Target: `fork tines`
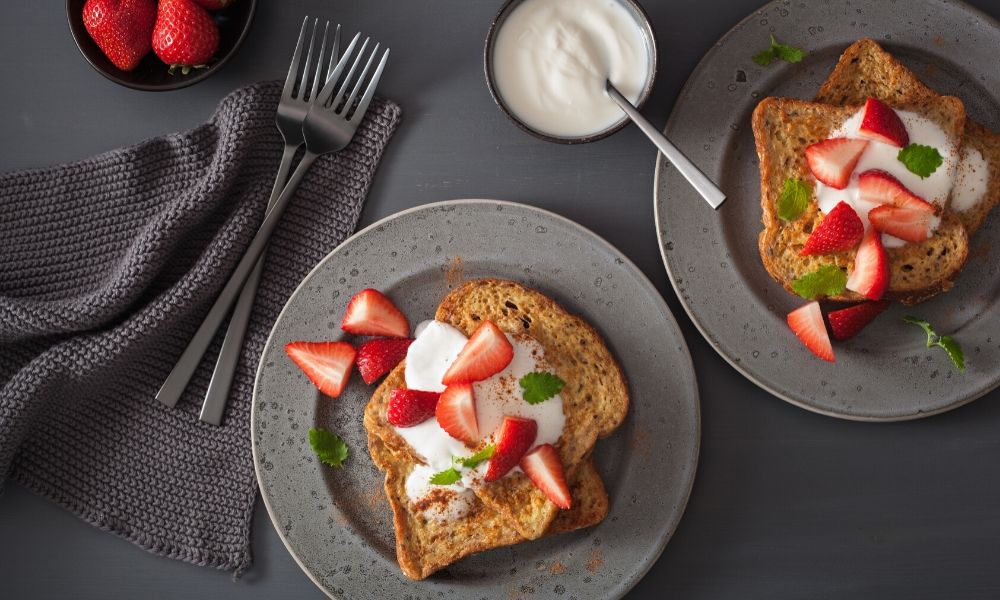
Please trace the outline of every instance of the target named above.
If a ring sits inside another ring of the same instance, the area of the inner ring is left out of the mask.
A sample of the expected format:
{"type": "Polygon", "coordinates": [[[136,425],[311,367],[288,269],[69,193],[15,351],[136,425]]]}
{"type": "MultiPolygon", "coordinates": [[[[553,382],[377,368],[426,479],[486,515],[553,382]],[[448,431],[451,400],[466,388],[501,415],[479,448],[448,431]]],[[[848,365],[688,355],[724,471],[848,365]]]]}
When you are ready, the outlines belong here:
{"type": "Polygon", "coordinates": [[[326,83],[339,59],[339,50],[341,34],[341,24],[336,25],[333,41],[327,56],[327,41],[331,22],[325,21],[321,24],[317,17],[310,22],[310,17],[306,16],[303,21],[298,40],[284,86],[283,95],[303,101],[312,101],[326,83]],[[322,27],[322,36],[320,46],[316,52],[316,34],[322,27]],[[309,44],[304,61],[302,59],[302,52],[308,34],[309,44]],[[322,68],[326,60],[326,67],[322,68]]]}
{"type": "Polygon", "coordinates": [[[377,67],[369,79],[368,74],[380,50],[380,44],[376,43],[366,59],[363,69],[358,73],[358,67],[364,58],[370,39],[366,37],[356,54],[346,75],[341,76],[347,63],[351,58],[361,34],[357,33],[353,38],[335,67],[317,99],[327,108],[332,108],[336,114],[352,122],[363,117],[373,96],[387,61],[389,53],[388,47],[383,51],[377,67]],[[359,100],[358,95],[367,80],[367,85],[359,100]]]}

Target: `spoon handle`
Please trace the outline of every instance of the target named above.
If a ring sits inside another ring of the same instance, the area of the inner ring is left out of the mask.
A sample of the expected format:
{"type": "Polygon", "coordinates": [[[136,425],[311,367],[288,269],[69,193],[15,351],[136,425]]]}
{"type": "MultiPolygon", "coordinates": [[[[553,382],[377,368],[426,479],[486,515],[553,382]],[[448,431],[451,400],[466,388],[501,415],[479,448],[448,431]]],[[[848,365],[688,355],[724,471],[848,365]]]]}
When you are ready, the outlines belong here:
{"type": "Polygon", "coordinates": [[[640,113],[609,81],[607,85],[607,91],[610,96],[650,140],[654,143],[667,159],[709,204],[714,209],[718,209],[726,198],[725,194],[693,163],[649,122],[640,113]]]}

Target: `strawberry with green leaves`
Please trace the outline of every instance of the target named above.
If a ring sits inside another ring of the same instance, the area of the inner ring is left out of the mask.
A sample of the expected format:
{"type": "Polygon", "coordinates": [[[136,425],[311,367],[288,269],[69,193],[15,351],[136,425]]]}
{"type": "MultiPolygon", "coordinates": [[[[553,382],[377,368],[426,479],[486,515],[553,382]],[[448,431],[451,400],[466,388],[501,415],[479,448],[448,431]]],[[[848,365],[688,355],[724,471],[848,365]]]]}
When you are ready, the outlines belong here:
{"type": "Polygon", "coordinates": [[[171,73],[178,68],[185,74],[193,68],[202,68],[207,66],[218,48],[220,36],[218,28],[210,14],[199,4],[192,0],[160,0],[152,40],[152,48],[159,58],[170,66],[171,73]]]}

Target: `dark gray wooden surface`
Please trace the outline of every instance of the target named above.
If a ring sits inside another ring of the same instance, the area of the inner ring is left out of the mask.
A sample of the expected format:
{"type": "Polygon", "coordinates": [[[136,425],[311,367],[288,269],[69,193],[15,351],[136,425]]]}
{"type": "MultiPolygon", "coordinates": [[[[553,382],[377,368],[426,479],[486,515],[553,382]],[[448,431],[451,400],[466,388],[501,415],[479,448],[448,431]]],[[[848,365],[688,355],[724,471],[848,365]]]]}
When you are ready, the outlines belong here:
{"type": "MultiPolygon", "coordinates": [[[[997,598],[1000,591],[1000,392],[953,412],[926,421],[887,425],[849,423],[811,414],[777,400],[741,378],[702,340],[676,301],[661,264],[652,220],[653,148],[631,127],[603,142],[580,147],[557,146],[534,140],[510,125],[492,103],[482,78],[482,39],[500,0],[363,0],[263,1],[247,45],[222,72],[193,88],[165,94],[139,93],[111,84],[90,69],[71,42],[61,1],[40,2],[4,2],[0,41],[0,169],[28,168],[76,159],[200,123],[224,94],[243,83],[282,76],[303,14],[321,15],[373,34],[393,48],[393,58],[379,91],[403,105],[405,122],[388,150],[362,217],[365,224],[407,207],[448,198],[493,197],[525,202],[556,211],[598,232],[636,262],[665,296],[685,331],[698,372],[704,419],[701,464],[685,519],[662,557],[629,598],[997,598]]],[[[0,500],[0,598],[323,598],[285,551],[260,505],[254,526],[255,566],[237,583],[225,574],[154,556],[86,524],[44,500],[12,485],[0,500]]],[[[661,42],[660,71],[646,114],[663,124],[678,91],[702,54],[732,25],[759,6],[761,0],[644,1],[661,42]]],[[[1000,17],[996,0],[973,0],[974,4],[1000,17]]]]}

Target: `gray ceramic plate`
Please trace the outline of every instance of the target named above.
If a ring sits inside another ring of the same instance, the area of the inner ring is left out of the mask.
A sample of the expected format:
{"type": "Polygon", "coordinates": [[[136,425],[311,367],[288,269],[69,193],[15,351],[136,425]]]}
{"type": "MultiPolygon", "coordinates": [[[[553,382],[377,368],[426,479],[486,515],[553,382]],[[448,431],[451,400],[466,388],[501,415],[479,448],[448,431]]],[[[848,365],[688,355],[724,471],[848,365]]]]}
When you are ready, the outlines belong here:
{"type": "Polygon", "coordinates": [[[1000,125],[1000,100],[989,90],[1000,90],[1000,72],[996,67],[996,49],[1000,47],[1000,30],[993,19],[959,2],[920,0],[893,2],[869,0],[796,0],[770,3],[733,28],[703,59],[679,96],[665,133],[721,184],[729,200],[714,214],[663,159],[657,160],[655,206],[662,254],[672,283],[691,318],[712,346],[745,376],[773,394],[799,406],[828,415],[857,420],[903,420],[938,414],[979,397],[1000,385],[1000,312],[997,264],[998,219],[994,217],[974,236],[968,265],[951,292],[913,308],[894,307],[854,340],[834,346],[838,361],[834,366],[816,359],[792,336],[785,323],[786,314],[802,303],[772,281],[761,264],[756,246],[760,225],[758,164],[749,119],[758,101],[767,96],[813,97],[845,48],[862,36],[878,39],[934,89],[963,98],[969,115],[996,130],[1000,125]],[[899,320],[905,314],[916,314],[932,322],[940,332],[953,334],[965,348],[968,371],[958,373],[941,351],[927,349],[922,331],[899,320]],[[751,61],[752,54],[767,46],[769,34],[811,52],[800,65],[776,64],[763,69],[751,61]]]}
{"type": "Polygon", "coordinates": [[[324,259],[297,288],[277,320],[261,360],[254,393],[252,431],[257,476],[270,517],[292,555],[318,586],[331,596],[350,600],[398,598],[515,598],[524,596],[590,599],[619,598],[637,582],[659,556],[683,513],[695,473],[699,443],[699,406],[692,362],[676,322],[656,290],[633,264],[598,236],[557,215],[519,204],[482,200],[431,204],[396,214],[356,234],[324,259]],[[442,297],[464,279],[488,276],[515,279],[546,293],[599,329],[624,367],[633,400],[627,420],[613,436],[599,443],[594,453],[611,499],[611,514],[597,527],[469,557],[423,582],[407,581],[396,564],[390,511],[382,490],[382,477],[368,456],[361,414],[373,388],[364,385],[356,375],[342,396],[334,401],[319,394],[284,354],[283,345],[293,340],[340,339],[339,322],[349,297],[362,288],[375,287],[387,292],[414,323],[431,316],[442,297]],[[309,427],[323,426],[345,437],[352,451],[345,468],[339,471],[317,464],[306,441],[309,427]]]}

